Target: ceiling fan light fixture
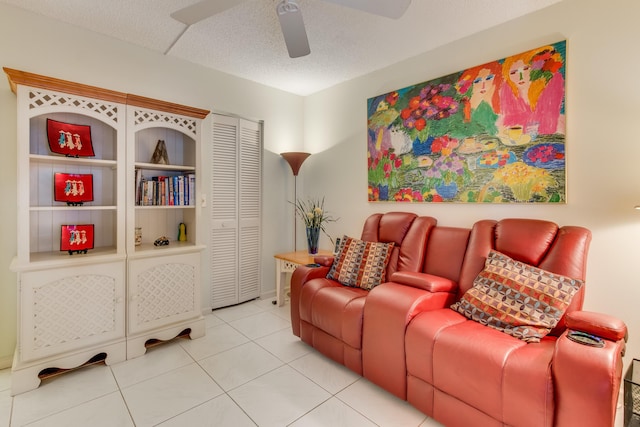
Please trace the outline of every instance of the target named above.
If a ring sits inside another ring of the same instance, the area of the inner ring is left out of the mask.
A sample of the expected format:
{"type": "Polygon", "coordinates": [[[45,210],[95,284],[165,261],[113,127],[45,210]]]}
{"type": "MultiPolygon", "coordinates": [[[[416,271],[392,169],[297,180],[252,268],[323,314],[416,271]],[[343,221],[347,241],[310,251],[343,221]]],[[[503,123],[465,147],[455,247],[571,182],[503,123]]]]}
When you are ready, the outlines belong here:
{"type": "Polygon", "coordinates": [[[282,15],[288,13],[295,13],[300,12],[300,8],[298,4],[293,0],[282,0],[277,6],[277,11],[278,15],[282,15]]]}
{"type": "MultiPolygon", "coordinates": [[[[280,0],[276,6],[276,10],[287,49],[290,57],[295,58],[302,57],[310,54],[310,48],[300,6],[296,0],[280,0]]],[[[174,40],[164,53],[167,54],[191,26],[211,16],[218,14],[248,1],[249,0],[200,0],[195,3],[169,14],[172,18],[187,25],[174,40]]],[[[412,0],[323,0],[335,4],[394,19],[400,18],[406,11],[412,0]]]]}
{"type": "Polygon", "coordinates": [[[282,32],[290,58],[296,58],[308,55],[310,53],[310,49],[301,11],[299,6],[294,0],[282,0],[276,7],[276,11],[279,19],[282,32]]]}

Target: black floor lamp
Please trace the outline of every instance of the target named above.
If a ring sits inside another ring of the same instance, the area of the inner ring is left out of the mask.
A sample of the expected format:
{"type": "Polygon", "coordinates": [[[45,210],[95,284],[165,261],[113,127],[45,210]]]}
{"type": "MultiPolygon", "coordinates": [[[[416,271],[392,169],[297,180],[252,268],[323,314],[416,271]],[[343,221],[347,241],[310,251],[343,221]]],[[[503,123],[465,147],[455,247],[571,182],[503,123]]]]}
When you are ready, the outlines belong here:
{"type": "Polygon", "coordinates": [[[279,154],[287,161],[291,168],[294,176],[294,251],[297,251],[297,236],[296,217],[295,215],[297,203],[297,176],[300,168],[303,163],[311,154],[304,152],[285,152],[279,154]]]}

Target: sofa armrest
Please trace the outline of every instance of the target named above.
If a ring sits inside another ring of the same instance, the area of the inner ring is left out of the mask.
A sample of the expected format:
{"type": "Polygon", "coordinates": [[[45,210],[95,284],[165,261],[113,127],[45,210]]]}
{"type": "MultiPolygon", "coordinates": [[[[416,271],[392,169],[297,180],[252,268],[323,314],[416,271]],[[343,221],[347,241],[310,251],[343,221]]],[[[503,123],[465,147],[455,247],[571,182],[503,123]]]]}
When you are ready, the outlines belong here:
{"type": "Polygon", "coordinates": [[[576,425],[613,426],[616,413],[617,402],[621,381],[623,364],[622,357],[625,347],[626,326],[620,321],[604,314],[576,311],[567,315],[567,327],[604,338],[602,347],[594,347],[575,342],[568,338],[569,330],[566,331],[557,339],[552,364],[552,369],[554,381],[556,408],[555,425],[576,425]]]}
{"type": "Polygon", "coordinates": [[[391,274],[390,281],[400,284],[432,292],[441,292],[456,293],[458,287],[457,283],[449,279],[442,277],[424,273],[416,272],[401,271],[391,274]]]}
{"type": "Polygon", "coordinates": [[[297,286],[301,286],[305,283],[315,278],[325,278],[329,271],[329,268],[325,266],[316,267],[312,267],[305,265],[301,265],[296,268],[292,274],[291,281],[291,287],[293,287],[295,282],[297,286]]]}
{"type": "Polygon", "coordinates": [[[321,256],[315,256],[314,258],[314,262],[321,265],[321,266],[330,267],[332,266],[334,260],[334,256],[329,256],[323,255],[321,256]]]}
{"type": "Polygon", "coordinates": [[[622,320],[605,314],[585,311],[575,311],[567,314],[565,321],[568,329],[584,332],[612,341],[618,341],[622,339],[627,340],[627,326],[622,320]]]}
{"type": "Polygon", "coordinates": [[[304,265],[299,265],[294,271],[291,278],[290,287],[290,310],[293,335],[300,336],[300,316],[299,305],[301,290],[305,283],[313,279],[326,277],[329,271],[329,267],[325,266],[315,267],[311,267],[304,265]]]}
{"type": "MultiPolygon", "coordinates": [[[[407,378],[405,344],[406,329],[410,322],[420,313],[449,307],[455,300],[456,294],[447,292],[434,292],[415,286],[407,286],[403,283],[392,281],[374,287],[365,300],[362,339],[362,361],[364,377],[405,401],[407,397],[407,378]]],[[[412,277],[401,275],[400,278],[412,277]]],[[[401,273],[393,273],[393,277],[401,273]]]]}

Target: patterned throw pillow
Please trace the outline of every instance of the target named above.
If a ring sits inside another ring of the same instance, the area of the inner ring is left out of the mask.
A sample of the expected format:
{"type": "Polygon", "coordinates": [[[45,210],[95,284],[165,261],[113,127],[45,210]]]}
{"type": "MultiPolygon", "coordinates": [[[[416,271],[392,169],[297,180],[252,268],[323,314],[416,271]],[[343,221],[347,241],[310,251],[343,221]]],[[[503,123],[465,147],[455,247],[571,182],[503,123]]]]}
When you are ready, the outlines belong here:
{"type": "Polygon", "coordinates": [[[472,287],[451,308],[468,318],[528,342],[538,342],[556,326],[570,304],[573,297],[585,282],[552,273],[512,259],[501,253],[491,250],[487,258],[484,270],[477,276],[472,287]]]}
{"type": "Polygon", "coordinates": [[[338,239],[335,250],[334,255],[334,260],[326,277],[335,280],[334,277],[336,277],[336,272],[339,262],[338,262],[343,251],[348,236],[344,235],[338,239]]]}
{"type": "Polygon", "coordinates": [[[393,250],[394,243],[368,242],[344,236],[341,241],[341,248],[336,256],[329,272],[327,278],[335,280],[346,286],[358,287],[369,290],[386,280],[386,268],[393,250]]]}

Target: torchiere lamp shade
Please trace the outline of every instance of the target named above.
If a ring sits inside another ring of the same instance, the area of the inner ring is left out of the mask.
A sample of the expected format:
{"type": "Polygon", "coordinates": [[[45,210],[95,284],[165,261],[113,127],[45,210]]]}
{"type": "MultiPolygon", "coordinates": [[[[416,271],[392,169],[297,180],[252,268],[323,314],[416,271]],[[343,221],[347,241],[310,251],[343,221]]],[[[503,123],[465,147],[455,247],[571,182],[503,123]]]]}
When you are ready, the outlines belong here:
{"type": "Polygon", "coordinates": [[[287,161],[291,168],[294,176],[294,210],[293,208],[294,214],[293,230],[294,240],[294,251],[297,251],[297,232],[295,220],[295,206],[297,206],[297,176],[300,168],[303,163],[311,154],[304,152],[285,152],[279,154],[287,161]]]}
{"type": "Polygon", "coordinates": [[[280,154],[289,164],[292,170],[294,176],[297,176],[300,168],[303,163],[311,154],[304,152],[285,152],[280,154]]]}

